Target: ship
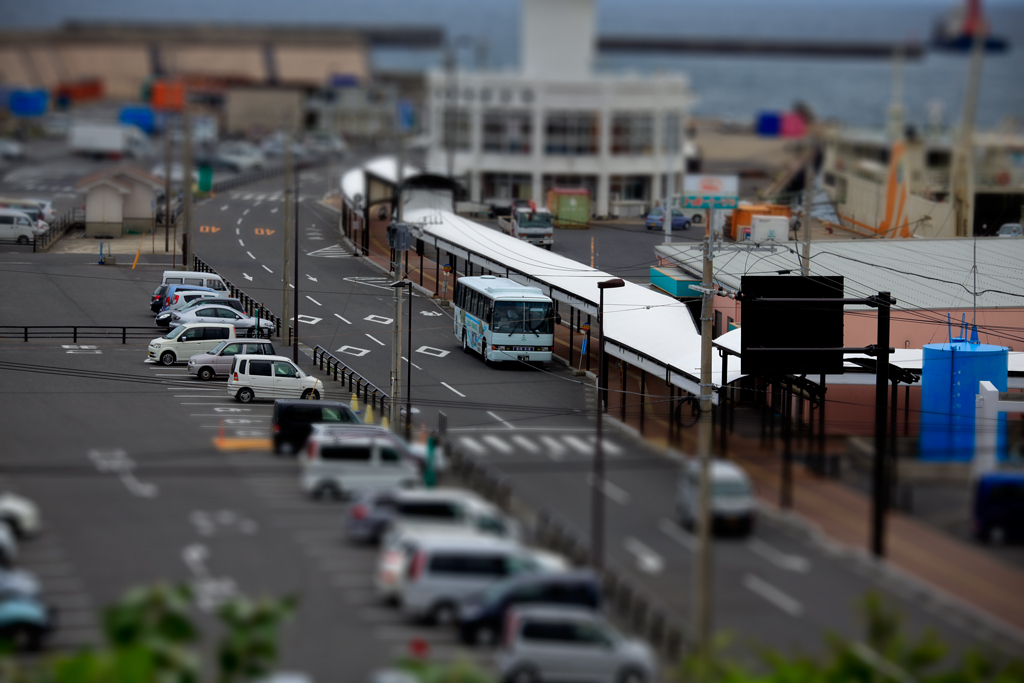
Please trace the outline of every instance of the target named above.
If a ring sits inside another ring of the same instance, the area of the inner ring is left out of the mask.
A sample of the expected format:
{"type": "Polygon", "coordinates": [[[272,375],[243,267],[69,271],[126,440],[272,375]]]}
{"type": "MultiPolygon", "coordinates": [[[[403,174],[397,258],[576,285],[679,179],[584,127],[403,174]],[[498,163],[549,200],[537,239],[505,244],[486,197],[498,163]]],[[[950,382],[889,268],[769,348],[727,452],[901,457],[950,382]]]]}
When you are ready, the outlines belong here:
{"type": "Polygon", "coordinates": [[[965,5],[953,7],[946,15],[935,22],[933,30],[932,45],[936,50],[969,52],[979,31],[984,40],[983,48],[986,52],[995,53],[1007,51],[1009,44],[1005,38],[991,35],[989,26],[984,17],[981,6],[981,0],[966,0],[965,5]]]}

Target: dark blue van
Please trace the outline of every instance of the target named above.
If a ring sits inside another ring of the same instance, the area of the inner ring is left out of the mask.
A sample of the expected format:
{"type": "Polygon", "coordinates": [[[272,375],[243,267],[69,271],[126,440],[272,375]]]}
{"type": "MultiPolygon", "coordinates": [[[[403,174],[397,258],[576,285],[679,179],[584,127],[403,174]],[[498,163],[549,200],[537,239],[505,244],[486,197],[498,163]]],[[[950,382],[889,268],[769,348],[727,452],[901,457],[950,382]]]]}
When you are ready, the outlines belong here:
{"type": "Polygon", "coordinates": [[[1024,536],[1024,470],[1020,471],[1002,471],[983,474],[976,482],[973,511],[973,529],[975,537],[982,541],[988,541],[995,530],[1000,530],[1005,538],[1024,536]]]}

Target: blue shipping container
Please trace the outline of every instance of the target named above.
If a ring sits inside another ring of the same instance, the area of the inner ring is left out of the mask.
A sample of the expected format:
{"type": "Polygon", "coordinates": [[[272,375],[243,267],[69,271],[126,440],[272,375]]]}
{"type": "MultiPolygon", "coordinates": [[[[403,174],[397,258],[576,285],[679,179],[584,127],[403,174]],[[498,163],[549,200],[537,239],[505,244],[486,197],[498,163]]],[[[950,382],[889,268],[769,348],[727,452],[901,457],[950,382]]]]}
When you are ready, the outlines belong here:
{"type": "Polygon", "coordinates": [[[33,117],[45,115],[48,107],[49,93],[45,90],[15,90],[10,93],[8,103],[12,114],[22,117],[33,117]]]}
{"type": "Polygon", "coordinates": [[[769,137],[774,137],[779,135],[781,131],[782,115],[778,112],[760,112],[757,117],[756,131],[758,135],[769,137]]]}
{"type": "Polygon", "coordinates": [[[152,134],[156,129],[156,122],[154,112],[149,108],[145,106],[131,106],[122,108],[119,117],[119,122],[127,124],[134,125],[141,129],[148,134],[152,134]]]}

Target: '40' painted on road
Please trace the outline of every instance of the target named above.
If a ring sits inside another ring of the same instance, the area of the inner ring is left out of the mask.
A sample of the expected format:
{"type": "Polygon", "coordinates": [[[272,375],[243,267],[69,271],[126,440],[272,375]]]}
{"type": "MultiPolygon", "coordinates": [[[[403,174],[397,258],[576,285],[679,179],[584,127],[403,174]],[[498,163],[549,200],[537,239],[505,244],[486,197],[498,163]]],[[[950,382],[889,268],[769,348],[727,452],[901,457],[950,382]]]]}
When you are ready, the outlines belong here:
{"type": "Polygon", "coordinates": [[[204,225],[200,227],[200,232],[205,233],[216,233],[220,231],[220,228],[214,226],[204,225]]]}
{"type": "Polygon", "coordinates": [[[277,231],[272,229],[260,228],[255,228],[254,231],[256,235],[272,235],[277,231]]]}

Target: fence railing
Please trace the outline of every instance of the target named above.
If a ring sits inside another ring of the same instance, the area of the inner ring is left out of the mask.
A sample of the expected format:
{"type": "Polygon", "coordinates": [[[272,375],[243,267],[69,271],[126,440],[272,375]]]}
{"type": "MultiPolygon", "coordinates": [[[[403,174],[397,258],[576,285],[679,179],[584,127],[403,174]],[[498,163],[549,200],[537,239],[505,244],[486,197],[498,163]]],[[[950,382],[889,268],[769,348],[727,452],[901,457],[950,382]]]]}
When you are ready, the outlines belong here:
{"type": "MultiPolygon", "coordinates": [[[[275,325],[275,335],[283,338],[282,334],[283,322],[281,318],[273,313],[266,305],[252,298],[240,288],[222,277],[231,297],[239,299],[245,309],[247,315],[255,316],[257,311],[262,319],[271,320],[275,325]]],[[[193,271],[206,272],[219,275],[214,269],[197,256],[193,255],[193,271]]],[[[292,326],[288,325],[286,331],[289,345],[292,337],[292,326]]]]}
{"type": "Polygon", "coordinates": [[[322,347],[318,345],[313,348],[313,360],[320,370],[326,370],[335,380],[347,385],[348,390],[357,395],[363,403],[372,405],[381,415],[393,420],[390,397],[383,391],[364,378],[357,372],[349,367],[341,360],[322,347]]]}
{"type": "MultiPolygon", "coordinates": [[[[284,174],[286,168],[282,165],[270,168],[247,172],[236,176],[232,178],[214,183],[211,188],[213,192],[221,192],[232,189],[247,184],[279,176],[284,174]]],[[[327,163],[327,160],[311,160],[298,162],[293,165],[296,170],[303,170],[327,163]]]]}
{"type": "Polygon", "coordinates": [[[160,330],[151,326],[107,326],[85,325],[37,326],[13,326],[5,325],[0,327],[0,339],[21,339],[26,342],[32,339],[65,339],[70,338],[76,343],[81,339],[119,340],[123,345],[129,340],[145,339],[150,340],[160,335],[160,330]]]}
{"type": "MultiPolygon", "coordinates": [[[[663,603],[633,581],[619,567],[607,566],[599,573],[605,603],[611,616],[625,629],[647,641],[669,665],[678,663],[685,647],[691,641],[689,628],[683,620],[666,609],[663,603]]],[[[468,486],[510,514],[521,513],[526,506],[516,500],[512,486],[508,479],[489,464],[468,454],[451,441],[444,441],[444,448],[452,470],[468,486]]],[[[577,565],[584,566],[589,561],[590,551],[584,537],[571,523],[547,508],[542,508],[527,519],[520,519],[532,532],[531,542],[561,554],[577,565]]]]}

